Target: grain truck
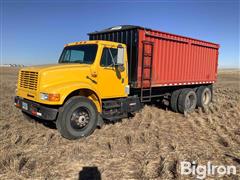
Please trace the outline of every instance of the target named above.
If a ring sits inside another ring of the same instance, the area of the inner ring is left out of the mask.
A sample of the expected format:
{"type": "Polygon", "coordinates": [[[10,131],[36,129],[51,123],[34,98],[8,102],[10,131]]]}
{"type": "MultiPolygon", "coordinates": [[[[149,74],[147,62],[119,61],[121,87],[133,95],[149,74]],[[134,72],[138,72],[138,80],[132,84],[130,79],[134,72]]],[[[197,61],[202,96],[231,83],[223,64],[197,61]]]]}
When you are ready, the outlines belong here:
{"type": "Polygon", "coordinates": [[[90,135],[94,131],[97,126],[101,126],[104,121],[108,121],[113,122],[126,117],[142,108],[144,104],[161,100],[167,101],[173,111],[181,113],[191,113],[197,107],[207,107],[212,99],[212,84],[216,81],[217,75],[219,45],[214,43],[150,29],[138,26],[123,25],[109,28],[99,31],[89,33],[89,40],[66,44],[62,52],[57,64],[49,65],[43,65],[31,67],[24,67],[19,72],[17,90],[17,94],[15,98],[15,105],[25,114],[37,117],[44,120],[54,121],[58,130],[62,136],[68,139],[75,139],[90,135]]]}

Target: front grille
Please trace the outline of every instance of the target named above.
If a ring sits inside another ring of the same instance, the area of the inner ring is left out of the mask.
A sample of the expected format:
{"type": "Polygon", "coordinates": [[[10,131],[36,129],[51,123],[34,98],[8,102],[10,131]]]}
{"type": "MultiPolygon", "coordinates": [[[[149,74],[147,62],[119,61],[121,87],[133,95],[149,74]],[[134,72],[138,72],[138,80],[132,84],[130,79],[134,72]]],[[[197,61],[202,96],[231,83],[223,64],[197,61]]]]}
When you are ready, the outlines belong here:
{"type": "Polygon", "coordinates": [[[32,90],[37,90],[38,78],[38,72],[26,71],[21,71],[20,76],[20,87],[23,88],[29,89],[32,90]]]}

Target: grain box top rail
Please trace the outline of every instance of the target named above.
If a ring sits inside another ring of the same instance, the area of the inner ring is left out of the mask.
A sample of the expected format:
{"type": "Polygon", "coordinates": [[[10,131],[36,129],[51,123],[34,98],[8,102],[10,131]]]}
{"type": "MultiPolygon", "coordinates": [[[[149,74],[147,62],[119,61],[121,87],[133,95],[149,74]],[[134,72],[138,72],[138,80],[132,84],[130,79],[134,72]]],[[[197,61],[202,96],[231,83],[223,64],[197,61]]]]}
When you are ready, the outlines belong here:
{"type": "Polygon", "coordinates": [[[117,26],[111,27],[100,31],[96,31],[94,32],[88,33],[88,35],[101,34],[112,32],[122,31],[126,30],[135,29],[142,29],[148,31],[162,33],[162,34],[174,36],[184,38],[191,40],[197,41],[205,43],[208,43],[215,46],[216,49],[217,47],[217,50],[220,46],[219,44],[210,42],[209,41],[201,40],[194,38],[184,36],[170,33],[161,31],[155,30],[152,29],[139,26],[131,25],[119,25],[117,26]]]}

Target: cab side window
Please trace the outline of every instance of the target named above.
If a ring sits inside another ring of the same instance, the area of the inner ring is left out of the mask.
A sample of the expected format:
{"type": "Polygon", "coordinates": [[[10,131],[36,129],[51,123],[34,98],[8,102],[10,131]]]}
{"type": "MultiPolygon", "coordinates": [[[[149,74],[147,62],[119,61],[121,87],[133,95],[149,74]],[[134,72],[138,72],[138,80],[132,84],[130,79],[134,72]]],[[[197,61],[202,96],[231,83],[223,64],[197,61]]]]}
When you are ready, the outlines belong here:
{"type": "Polygon", "coordinates": [[[113,48],[104,48],[103,51],[100,64],[101,66],[105,67],[113,65],[113,60],[116,65],[117,61],[117,51],[118,53],[117,49],[113,48]]]}

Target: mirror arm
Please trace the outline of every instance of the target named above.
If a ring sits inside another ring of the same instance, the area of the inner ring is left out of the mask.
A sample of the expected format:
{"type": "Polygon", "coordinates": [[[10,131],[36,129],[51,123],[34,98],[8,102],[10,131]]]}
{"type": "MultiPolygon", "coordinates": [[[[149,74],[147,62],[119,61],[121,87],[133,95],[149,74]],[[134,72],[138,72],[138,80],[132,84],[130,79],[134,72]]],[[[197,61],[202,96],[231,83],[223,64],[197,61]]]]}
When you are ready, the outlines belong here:
{"type": "Polygon", "coordinates": [[[116,64],[115,63],[111,52],[109,48],[108,51],[109,51],[111,58],[112,62],[115,67],[116,64]]]}

